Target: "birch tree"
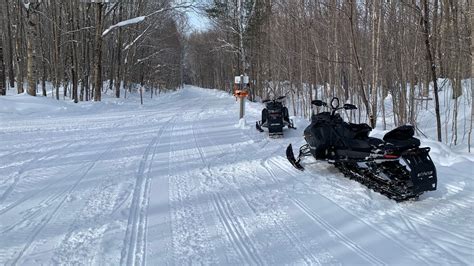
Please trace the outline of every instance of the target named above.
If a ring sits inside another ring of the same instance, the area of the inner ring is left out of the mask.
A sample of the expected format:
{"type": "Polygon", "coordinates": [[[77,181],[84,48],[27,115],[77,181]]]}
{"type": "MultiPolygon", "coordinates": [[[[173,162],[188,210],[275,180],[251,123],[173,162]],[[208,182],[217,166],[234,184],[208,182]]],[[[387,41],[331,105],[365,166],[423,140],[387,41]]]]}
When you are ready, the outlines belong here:
{"type": "Polygon", "coordinates": [[[35,43],[37,34],[36,32],[36,28],[38,21],[38,16],[37,12],[40,4],[40,2],[36,2],[32,3],[28,2],[23,4],[26,11],[27,21],[27,73],[28,87],[27,92],[29,95],[36,96],[36,87],[37,71],[35,61],[36,63],[36,52],[35,43]]]}

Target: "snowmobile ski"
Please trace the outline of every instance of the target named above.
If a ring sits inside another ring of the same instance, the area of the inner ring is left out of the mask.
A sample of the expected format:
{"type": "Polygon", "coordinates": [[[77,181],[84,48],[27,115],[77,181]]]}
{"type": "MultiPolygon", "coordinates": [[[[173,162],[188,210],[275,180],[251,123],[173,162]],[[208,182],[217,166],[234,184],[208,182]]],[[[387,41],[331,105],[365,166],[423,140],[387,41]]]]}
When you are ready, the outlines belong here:
{"type": "Polygon", "coordinates": [[[286,155],[289,162],[297,169],[301,171],[305,170],[304,169],[304,168],[300,163],[300,159],[297,160],[294,155],[293,151],[292,146],[290,143],[286,150],[286,155]]]}

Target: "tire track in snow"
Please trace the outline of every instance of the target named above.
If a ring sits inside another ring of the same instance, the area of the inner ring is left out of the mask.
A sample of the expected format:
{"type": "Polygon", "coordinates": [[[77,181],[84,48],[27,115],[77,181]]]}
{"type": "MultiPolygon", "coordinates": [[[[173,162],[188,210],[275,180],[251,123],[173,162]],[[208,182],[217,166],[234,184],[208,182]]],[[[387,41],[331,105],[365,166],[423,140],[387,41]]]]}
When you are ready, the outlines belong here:
{"type": "Polygon", "coordinates": [[[233,246],[244,259],[246,264],[253,265],[255,264],[260,265],[264,265],[263,260],[257,255],[258,253],[239,219],[231,210],[230,204],[217,193],[212,193],[213,202],[214,206],[217,211],[218,217],[221,222],[224,226],[227,235],[233,246]]]}
{"type": "Polygon", "coordinates": [[[57,199],[64,195],[64,191],[61,192],[57,194],[53,194],[49,196],[45,199],[39,203],[39,205],[27,210],[25,215],[22,218],[22,219],[12,224],[1,231],[0,230],[0,234],[8,233],[14,229],[15,229],[19,230],[18,226],[23,225],[21,224],[29,223],[30,221],[44,213],[44,210],[48,208],[55,203],[57,199]]]}
{"type": "MultiPolygon", "coordinates": [[[[321,264],[320,260],[306,247],[306,245],[295,232],[295,231],[291,229],[291,226],[296,226],[294,221],[289,217],[285,220],[282,214],[276,214],[273,212],[267,213],[266,214],[267,217],[271,217],[272,222],[282,231],[280,232],[276,230],[272,234],[279,237],[277,238],[282,241],[284,237],[293,245],[291,245],[301,257],[307,265],[321,264]]],[[[256,215],[259,211],[259,197],[253,200],[250,199],[239,191],[239,192],[256,215]]],[[[261,188],[261,184],[255,183],[254,188],[259,189],[259,195],[266,195],[269,193],[261,188]]],[[[276,184],[280,183],[273,174],[273,172],[267,171],[276,184]]],[[[327,250],[320,249],[321,253],[327,252],[327,250]]],[[[284,199],[288,199],[288,195],[283,195],[284,199]]],[[[326,259],[328,258],[327,254],[323,255],[326,259]]],[[[261,181],[267,181],[260,178],[261,181]]],[[[279,201],[278,204],[282,204],[279,201]]],[[[332,258],[332,256],[328,256],[332,258]]]]}
{"type": "MultiPolygon", "coordinates": [[[[13,157],[18,157],[16,156],[23,157],[20,155],[25,155],[29,153],[28,151],[31,150],[36,150],[40,147],[42,147],[46,144],[42,142],[32,142],[33,146],[23,144],[27,147],[26,148],[22,147],[15,147],[14,145],[14,149],[16,149],[16,151],[7,153],[2,155],[0,155],[0,161],[5,162],[4,158],[13,157]],[[23,150],[27,148],[27,151],[23,150]]],[[[34,159],[35,158],[28,160],[21,163],[16,161],[9,164],[2,163],[4,164],[0,166],[0,170],[8,167],[21,165],[27,163],[32,160],[34,159]]],[[[48,145],[55,145],[55,144],[64,142],[64,140],[60,140],[58,141],[53,141],[48,145]]],[[[2,184],[9,180],[10,178],[5,180],[1,180],[2,184]]]]}
{"type": "MultiPolygon", "coordinates": [[[[405,251],[409,254],[428,265],[434,263],[425,258],[418,253],[420,252],[415,252],[409,248],[403,243],[392,236],[376,227],[371,223],[361,219],[357,218],[360,221],[371,228],[379,233],[383,236],[390,240],[394,243],[401,249],[405,251]]],[[[274,158],[270,158],[268,162],[285,172],[287,174],[295,178],[296,181],[297,176],[293,173],[294,169],[289,166],[284,168],[280,163],[276,162],[274,158]]],[[[333,203],[339,206],[339,207],[350,215],[356,217],[352,213],[336,203],[333,203]]],[[[332,200],[321,194],[318,191],[317,193],[321,196],[332,202],[332,200]]],[[[303,182],[298,182],[300,183],[309,188],[307,184],[303,182]]],[[[302,204],[307,207],[306,203],[300,202],[302,204]]],[[[286,159],[282,159],[282,160],[286,162],[286,159]]],[[[313,191],[315,190],[310,190],[313,191]]]]}
{"type": "MultiPolygon", "coordinates": [[[[294,231],[287,225],[289,221],[283,221],[282,218],[277,215],[267,214],[272,216],[274,224],[280,228],[282,232],[280,233],[275,232],[273,235],[280,234],[282,238],[286,238],[290,241],[292,245],[308,265],[315,264],[320,264],[317,258],[315,258],[311,251],[307,249],[305,244],[301,241],[294,231]]],[[[230,232],[234,232],[230,224],[225,222],[227,220],[221,216],[223,212],[219,212],[219,206],[223,206],[216,203],[216,199],[220,199],[213,192],[214,203],[213,201],[215,207],[218,212],[220,221],[226,228],[226,232],[230,240],[234,243],[233,245],[245,259],[248,252],[242,252],[242,249],[237,240],[243,238],[237,238],[230,232]]],[[[258,211],[258,206],[238,189],[237,188],[237,193],[244,199],[246,203],[256,216],[258,211]]],[[[212,146],[218,148],[220,152],[219,154],[225,154],[225,151],[213,140],[205,132],[201,131],[212,146]]],[[[196,143],[198,149],[200,154],[201,160],[207,167],[207,168],[210,173],[210,165],[207,161],[201,146],[196,143]]],[[[261,195],[265,195],[267,193],[257,184],[254,186],[260,191],[261,195]]],[[[258,260],[254,261],[259,263],[264,264],[262,258],[258,256],[258,260]]],[[[252,264],[250,260],[246,263],[252,264]]],[[[253,248],[251,251],[257,249],[253,248]]],[[[194,136],[196,140],[195,134],[194,136]]]]}
{"type": "Polygon", "coordinates": [[[10,178],[8,180],[12,178],[14,179],[13,183],[9,186],[8,187],[0,197],[0,204],[2,204],[8,196],[12,193],[19,182],[20,182],[22,174],[27,171],[33,168],[34,163],[38,163],[52,155],[56,155],[55,154],[56,151],[65,149],[73,144],[72,142],[71,142],[64,145],[59,148],[50,150],[41,156],[32,158],[31,160],[24,162],[24,163],[20,169],[10,178]]]}
{"type": "MultiPolygon", "coordinates": [[[[23,203],[35,196],[39,194],[47,191],[50,187],[55,185],[57,183],[53,182],[50,182],[50,183],[46,185],[40,189],[37,190],[24,196],[18,200],[5,207],[1,209],[0,210],[0,215],[2,215],[13,209],[23,203]]],[[[49,206],[48,202],[52,199],[50,198],[55,198],[56,194],[55,196],[54,194],[49,196],[44,200],[35,205],[45,206],[49,206]]],[[[78,167],[73,171],[65,176],[64,179],[68,178],[72,176],[76,175],[77,171],[81,171],[84,168],[82,164],[80,167],[78,167]]],[[[88,145],[92,145],[100,141],[96,139],[96,140],[91,143],[87,143],[87,145],[83,145],[84,148],[88,149],[91,147],[88,145]]],[[[71,151],[65,150],[64,150],[63,154],[66,154],[71,151]]],[[[89,159],[85,164],[91,162],[89,159]]],[[[36,207],[33,208],[36,209],[36,207]]],[[[71,145],[66,145],[69,146],[71,145]]]]}
{"type": "Polygon", "coordinates": [[[17,264],[24,254],[28,251],[29,247],[33,244],[36,238],[44,228],[52,219],[56,213],[62,206],[72,192],[76,189],[79,184],[95,165],[105,154],[109,152],[114,145],[120,142],[123,138],[123,137],[113,144],[112,144],[93,161],[86,169],[76,181],[73,185],[59,194],[55,198],[62,198],[51,212],[42,217],[41,221],[37,225],[28,239],[26,244],[20,252],[16,258],[14,258],[11,264],[13,265],[17,264]]]}
{"type": "Polygon", "coordinates": [[[150,173],[152,169],[153,161],[160,138],[165,130],[163,126],[147,146],[139,164],[138,171],[136,175],[136,181],[134,189],[126,233],[124,240],[124,246],[121,253],[120,265],[144,265],[146,257],[146,241],[147,219],[147,211],[149,203],[149,198],[151,177],[150,173]]]}
{"type": "MultiPolygon", "coordinates": [[[[188,146],[175,148],[171,145],[169,155],[169,167],[170,171],[169,184],[169,190],[171,217],[172,243],[173,251],[173,258],[177,264],[217,264],[212,241],[210,239],[204,214],[210,210],[203,207],[193,198],[203,196],[196,193],[202,186],[200,181],[196,180],[197,176],[190,176],[185,173],[180,173],[183,169],[176,165],[176,158],[187,161],[188,164],[194,163],[197,151],[188,146]]],[[[171,139],[179,139],[187,135],[183,132],[189,132],[188,127],[185,128],[177,127],[175,122],[171,131],[171,139]]],[[[181,143],[188,145],[186,141],[181,143]]],[[[190,138],[185,140],[194,141],[190,138]]]]}
{"type": "MultiPolygon", "coordinates": [[[[225,229],[226,233],[234,248],[246,261],[249,264],[254,264],[263,265],[264,262],[248,234],[246,233],[245,228],[235,215],[230,215],[234,213],[227,200],[221,194],[214,192],[212,195],[213,205],[217,212],[218,218],[225,229]]],[[[211,164],[207,161],[205,154],[202,147],[197,140],[196,131],[193,122],[192,127],[193,138],[195,146],[198,151],[201,161],[207,172],[208,173],[203,173],[209,180],[213,176],[211,168],[211,164]]],[[[203,135],[216,147],[223,153],[224,151],[209,138],[208,133],[203,135]]],[[[237,190],[240,196],[245,200],[248,206],[249,203],[239,190],[237,190]]]]}
{"type": "MultiPolygon", "coordinates": [[[[35,191],[24,196],[23,197],[7,206],[0,209],[0,215],[2,215],[13,209],[23,203],[27,201],[33,197],[44,192],[47,192],[48,189],[56,184],[55,182],[51,182],[42,188],[35,191]]],[[[91,142],[88,138],[83,144],[82,142],[80,150],[74,150],[75,153],[86,151],[91,149],[89,148],[102,140],[95,138],[91,142]]],[[[76,175],[77,171],[81,171],[83,167],[82,165],[79,167],[75,168],[75,170],[71,172],[63,178],[66,179],[72,176],[76,175]]],[[[48,197],[44,200],[36,204],[42,206],[47,205],[49,200],[53,195],[48,197]]],[[[57,156],[59,157],[64,154],[68,154],[71,150],[62,150],[65,151],[61,153],[57,156]]],[[[133,136],[131,135],[125,135],[121,137],[123,138],[128,137],[133,136]]],[[[88,159],[84,164],[91,162],[88,159]]],[[[36,205],[34,208],[36,211],[36,205]]],[[[136,135],[135,132],[133,135],[136,135]]]]}
{"type": "MultiPolygon", "coordinates": [[[[291,224],[291,221],[285,221],[281,220],[281,217],[273,217],[273,221],[276,225],[280,227],[283,233],[288,239],[296,250],[302,257],[306,264],[310,265],[314,264],[329,263],[334,263],[334,258],[326,249],[322,248],[320,253],[325,258],[324,261],[320,261],[306,246],[306,244],[301,241],[299,237],[287,224],[291,224]]],[[[265,146],[270,142],[269,138],[263,138],[263,145],[258,143],[262,140],[258,140],[253,136],[255,135],[245,134],[249,139],[253,139],[259,146],[259,148],[252,146],[256,153],[257,154],[262,151],[265,146]]],[[[267,155],[267,159],[263,160],[262,168],[269,174],[273,181],[277,184],[281,184],[280,179],[279,181],[274,172],[268,167],[266,162],[269,158],[267,155]]],[[[258,184],[256,186],[261,192],[264,196],[266,192],[262,190],[258,184]]],[[[253,210],[254,209],[250,200],[246,199],[246,200],[253,210]]],[[[291,201],[292,199],[288,196],[289,194],[288,192],[286,197],[291,201]]],[[[244,198],[246,196],[242,195],[244,198]]]]}
{"type": "MultiPolygon", "coordinates": [[[[289,239],[299,244],[295,246],[298,247],[298,251],[304,256],[305,260],[306,261],[310,263],[308,264],[318,263],[316,264],[321,264],[317,258],[315,258],[311,251],[308,250],[305,246],[305,244],[300,241],[299,240],[291,229],[287,229],[290,234],[289,239]]],[[[263,167],[271,177],[274,182],[280,184],[281,184],[281,182],[277,177],[273,170],[268,166],[268,162],[269,158],[263,162],[263,167]]],[[[290,195],[291,194],[287,192],[288,198],[292,203],[294,201],[293,200],[290,195]]]]}
{"type": "Polygon", "coordinates": [[[419,243],[417,245],[420,249],[427,250],[431,253],[435,252],[432,247],[433,246],[439,249],[435,253],[438,253],[438,258],[431,262],[432,264],[436,263],[440,263],[441,258],[450,260],[448,261],[444,261],[444,263],[449,264],[453,264],[453,263],[461,265],[466,263],[469,264],[467,261],[464,261],[450,251],[438,244],[433,241],[428,239],[422,234],[421,234],[417,228],[412,222],[411,218],[401,213],[400,212],[399,219],[404,223],[406,227],[410,232],[405,235],[412,236],[416,236],[415,238],[411,237],[415,243],[419,243]],[[427,242],[431,245],[426,245],[427,242]],[[449,255],[449,258],[447,256],[445,255],[449,255]]]}
{"type": "Polygon", "coordinates": [[[382,261],[358,245],[329,223],[325,221],[322,217],[317,214],[312,210],[305,205],[304,203],[297,199],[293,199],[293,201],[297,207],[301,210],[310,218],[315,222],[320,225],[329,233],[337,237],[343,244],[370,263],[376,265],[386,265],[386,263],[382,261]]]}
{"type": "Polygon", "coordinates": [[[439,231],[445,234],[451,235],[452,237],[456,238],[460,241],[462,241],[466,243],[467,244],[472,244],[473,239],[466,236],[461,235],[455,232],[450,231],[439,226],[438,226],[432,222],[425,218],[421,216],[419,216],[423,214],[418,214],[411,216],[403,215],[407,221],[416,221],[417,223],[422,224],[428,228],[434,231],[439,231]]]}

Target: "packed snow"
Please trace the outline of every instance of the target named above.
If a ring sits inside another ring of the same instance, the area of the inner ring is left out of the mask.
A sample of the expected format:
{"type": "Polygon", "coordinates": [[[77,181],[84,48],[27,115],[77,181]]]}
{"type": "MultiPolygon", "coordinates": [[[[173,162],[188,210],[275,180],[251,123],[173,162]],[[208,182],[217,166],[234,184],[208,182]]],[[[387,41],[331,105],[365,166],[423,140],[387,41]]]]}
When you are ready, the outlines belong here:
{"type": "MultiPolygon", "coordinates": [[[[474,261],[474,156],[463,149],[454,149],[430,139],[422,138],[422,145],[432,147],[431,154],[438,171],[438,190],[424,194],[416,201],[397,203],[345,177],[329,164],[308,159],[304,173],[294,169],[285,158],[285,148],[290,142],[296,147],[304,143],[302,133],[308,122],[295,116],[297,130],[286,130],[282,139],[270,139],[267,134],[256,131],[253,125],[259,118],[262,105],[258,103],[247,103],[246,118],[239,121],[239,103],[225,92],[187,86],[181,90],[146,99],[143,107],[136,96],[125,99],[104,98],[102,103],[75,103],[40,97],[31,97],[24,94],[0,97],[0,264],[39,265],[43,264],[172,265],[194,264],[247,265],[307,264],[386,265],[472,265],[474,261]]],[[[373,134],[382,137],[382,130],[376,129],[373,134]]]]}

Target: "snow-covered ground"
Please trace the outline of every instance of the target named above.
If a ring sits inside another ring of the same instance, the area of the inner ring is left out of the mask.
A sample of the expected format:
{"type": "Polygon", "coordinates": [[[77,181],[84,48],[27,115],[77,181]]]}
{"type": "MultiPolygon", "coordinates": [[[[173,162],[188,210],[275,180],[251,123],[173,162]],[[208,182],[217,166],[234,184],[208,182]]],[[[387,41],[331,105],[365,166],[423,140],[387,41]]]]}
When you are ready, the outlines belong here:
{"type": "Polygon", "coordinates": [[[23,95],[0,97],[0,264],[40,265],[45,264],[173,265],[194,264],[264,264],[427,265],[451,264],[470,265],[474,264],[474,156],[467,153],[456,153],[443,144],[425,139],[421,142],[432,147],[432,156],[438,170],[438,191],[424,193],[418,201],[396,203],[343,176],[333,167],[321,161],[308,165],[305,172],[294,170],[285,157],[285,148],[291,142],[295,147],[303,144],[302,132],[308,122],[296,118],[297,130],[285,130],[285,139],[269,139],[266,134],[257,132],[253,126],[263,106],[252,103],[247,104],[247,127],[238,118],[238,103],[230,96],[222,92],[189,87],[179,91],[162,95],[140,106],[137,99],[106,99],[101,103],[73,103],[23,95]]]}

